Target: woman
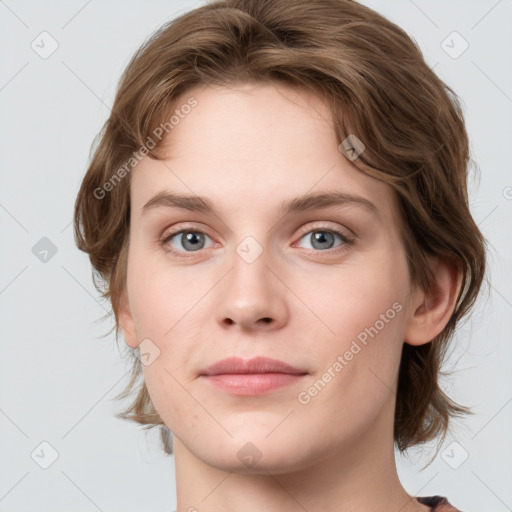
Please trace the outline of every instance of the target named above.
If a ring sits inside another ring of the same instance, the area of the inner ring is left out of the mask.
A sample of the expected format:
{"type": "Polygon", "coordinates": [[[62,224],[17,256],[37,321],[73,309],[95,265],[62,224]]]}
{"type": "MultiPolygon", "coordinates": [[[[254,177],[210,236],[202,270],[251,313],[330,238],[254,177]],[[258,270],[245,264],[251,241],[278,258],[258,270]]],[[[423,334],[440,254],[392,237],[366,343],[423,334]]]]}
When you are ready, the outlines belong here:
{"type": "Polygon", "coordinates": [[[445,497],[412,497],[402,488],[395,466],[394,445],[400,450],[445,436],[450,418],[468,411],[444,395],[437,382],[443,355],[458,323],[474,304],[485,273],[485,241],[470,214],[467,193],[468,138],[457,97],[427,66],[419,50],[403,30],[370,9],[349,0],[221,0],[192,11],[163,26],[136,53],[124,73],[109,117],[79,193],[75,208],[75,232],[79,249],[86,251],[103,282],[102,292],[112,303],[117,326],[134,355],[133,377],[122,397],[135,390],[137,399],[119,417],[161,428],[164,451],[175,456],[178,511],[438,511],[456,510],[445,497]]]}

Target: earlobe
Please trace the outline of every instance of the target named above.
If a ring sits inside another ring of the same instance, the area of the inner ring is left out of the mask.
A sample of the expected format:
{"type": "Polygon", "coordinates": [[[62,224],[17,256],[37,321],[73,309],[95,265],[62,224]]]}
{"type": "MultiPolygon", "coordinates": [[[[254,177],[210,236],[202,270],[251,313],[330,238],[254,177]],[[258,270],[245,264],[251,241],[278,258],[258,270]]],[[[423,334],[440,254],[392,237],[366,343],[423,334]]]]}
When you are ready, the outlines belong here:
{"type": "Polygon", "coordinates": [[[129,305],[129,301],[126,292],[123,292],[121,298],[119,302],[119,308],[118,315],[121,331],[122,329],[123,336],[128,346],[132,348],[137,348],[139,344],[138,339],[136,332],[135,325],[131,311],[129,305]]]}
{"type": "Polygon", "coordinates": [[[445,327],[453,313],[461,286],[462,275],[459,269],[452,263],[436,258],[431,259],[435,280],[430,293],[420,290],[415,291],[410,306],[404,339],[406,343],[414,346],[425,344],[433,340],[445,327]]]}

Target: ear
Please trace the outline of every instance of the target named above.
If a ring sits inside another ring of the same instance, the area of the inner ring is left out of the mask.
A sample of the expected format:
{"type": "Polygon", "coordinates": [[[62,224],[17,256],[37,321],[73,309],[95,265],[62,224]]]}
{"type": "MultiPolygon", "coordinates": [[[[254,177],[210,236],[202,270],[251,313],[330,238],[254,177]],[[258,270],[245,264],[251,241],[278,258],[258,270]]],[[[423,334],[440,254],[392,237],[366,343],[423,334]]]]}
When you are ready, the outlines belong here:
{"type": "Polygon", "coordinates": [[[132,314],[129,306],[129,302],[126,290],[122,292],[119,306],[118,314],[121,331],[122,329],[123,336],[128,346],[132,348],[137,348],[139,345],[139,343],[132,314]]]}
{"type": "Polygon", "coordinates": [[[462,279],[462,273],[455,265],[438,257],[428,258],[435,276],[435,282],[430,293],[417,289],[413,293],[409,308],[404,340],[408,344],[415,346],[425,344],[433,340],[445,327],[454,311],[462,279]]]}

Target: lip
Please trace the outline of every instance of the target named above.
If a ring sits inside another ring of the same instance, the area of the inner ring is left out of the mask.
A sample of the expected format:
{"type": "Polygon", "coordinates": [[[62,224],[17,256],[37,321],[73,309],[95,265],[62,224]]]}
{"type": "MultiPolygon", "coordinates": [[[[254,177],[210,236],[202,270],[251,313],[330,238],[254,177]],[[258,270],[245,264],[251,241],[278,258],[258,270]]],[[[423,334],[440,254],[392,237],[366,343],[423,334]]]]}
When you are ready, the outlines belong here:
{"type": "Polygon", "coordinates": [[[237,357],[230,357],[219,361],[208,367],[200,373],[200,375],[211,376],[226,374],[255,374],[278,373],[295,375],[307,373],[284,362],[279,360],[259,356],[248,360],[237,357]]]}
{"type": "Polygon", "coordinates": [[[308,373],[282,361],[261,356],[247,360],[237,357],[232,357],[219,361],[203,370],[199,376],[204,378],[212,385],[232,394],[243,395],[254,395],[267,393],[279,388],[295,383],[308,373]]]}

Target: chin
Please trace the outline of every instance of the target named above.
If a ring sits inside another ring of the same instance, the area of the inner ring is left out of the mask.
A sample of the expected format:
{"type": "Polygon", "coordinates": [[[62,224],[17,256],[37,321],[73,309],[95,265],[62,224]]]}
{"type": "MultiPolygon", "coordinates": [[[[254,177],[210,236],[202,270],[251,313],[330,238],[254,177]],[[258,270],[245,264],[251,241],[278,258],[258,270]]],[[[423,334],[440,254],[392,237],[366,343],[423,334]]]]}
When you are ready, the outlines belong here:
{"type": "Polygon", "coordinates": [[[196,456],[202,459],[207,464],[220,470],[242,474],[282,474],[304,469],[308,464],[304,456],[304,451],[297,449],[299,443],[293,442],[285,443],[277,437],[273,440],[265,439],[268,429],[264,434],[239,436],[226,442],[221,442],[210,438],[208,448],[204,451],[196,451],[196,456]],[[215,446],[215,450],[211,451],[211,446],[215,446]]]}

